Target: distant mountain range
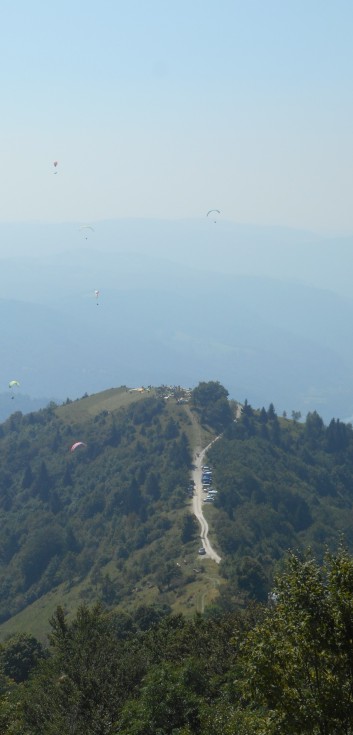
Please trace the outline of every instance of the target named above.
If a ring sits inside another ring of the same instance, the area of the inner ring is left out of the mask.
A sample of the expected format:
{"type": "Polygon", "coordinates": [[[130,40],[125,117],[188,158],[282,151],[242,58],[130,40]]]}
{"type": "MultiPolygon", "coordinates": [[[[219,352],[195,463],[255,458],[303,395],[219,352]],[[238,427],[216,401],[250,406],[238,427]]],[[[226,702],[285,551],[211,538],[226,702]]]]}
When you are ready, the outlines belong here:
{"type": "Polygon", "coordinates": [[[14,377],[22,383],[15,408],[26,411],[24,396],[44,402],[78,397],[120,384],[130,385],[171,383],[193,386],[201,379],[219,380],[227,387],[231,396],[261,406],[274,401],[278,412],[317,410],[326,419],[351,416],[353,407],[353,349],[350,337],[353,303],[349,295],[353,250],[350,239],[326,240],[308,233],[272,228],[252,228],[224,222],[211,223],[205,220],[180,222],[130,221],[96,223],[86,242],[78,228],[81,223],[60,225],[0,225],[0,235],[6,257],[1,257],[0,330],[2,361],[0,392],[0,419],[12,412],[15,401],[8,401],[7,384],[14,377]],[[100,289],[99,307],[94,300],[94,289],[100,289]]]}

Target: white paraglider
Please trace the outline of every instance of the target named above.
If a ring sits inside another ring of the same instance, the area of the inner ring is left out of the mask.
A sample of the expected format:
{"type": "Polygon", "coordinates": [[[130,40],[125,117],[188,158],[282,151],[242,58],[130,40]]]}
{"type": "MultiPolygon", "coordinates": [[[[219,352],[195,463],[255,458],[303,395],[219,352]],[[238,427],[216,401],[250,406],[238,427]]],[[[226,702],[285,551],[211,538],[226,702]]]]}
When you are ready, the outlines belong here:
{"type": "Polygon", "coordinates": [[[90,232],[94,232],[95,231],[93,227],[90,225],[86,225],[88,224],[84,225],[83,225],[78,228],[79,230],[84,236],[86,240],[88,239],[90,232]]]}

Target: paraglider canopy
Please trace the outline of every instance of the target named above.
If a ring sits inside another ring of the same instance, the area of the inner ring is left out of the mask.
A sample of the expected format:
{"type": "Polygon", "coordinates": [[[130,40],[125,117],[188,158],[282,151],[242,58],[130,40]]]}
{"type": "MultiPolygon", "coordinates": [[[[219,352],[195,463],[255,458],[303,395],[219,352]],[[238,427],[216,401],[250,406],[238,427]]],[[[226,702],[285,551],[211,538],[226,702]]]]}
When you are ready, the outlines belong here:
{"type": "MultiPolygon", "coordinates": [[[[221,214],[220,210],[216,209],[212,209],[208,211],[206,216],[208,217],[211,213],[220,215],[221,214]]],[[[216,223],[217,219],[218,218],[214,217],[214,223],[216,223]]]]}
{"type": "Polygon", "coordinates": [[[15,380],[11,380],[8,385],[9,385],[9,388],[12,388],[16,386],[20,386],[20,385],[19,381],[15,380]]]}
{"type": "Polygon", "coordinates": [[[85,447],[87,446],[84,442],[80,441],[79,442],[75,442],[70,448],[70,452],[72,453],[73,452],[79,447],[81,446],[85,447]]]}
{"type": "Polygon", "coordinates": [[[14,389],[19,387],[20,385],[19,381],[15,380],[11,380],[8,385],[9,388],[12,392],[11,399],[14,399],[14,389]]]}
{"type": "Polygon", "coordinates": [[[89,231],[90,231],[94,232],[94,228],[90,225],[83,225],[79,227],[79,231],[80,231],[84,234],[86,241],[88,238],[89,231]]]}

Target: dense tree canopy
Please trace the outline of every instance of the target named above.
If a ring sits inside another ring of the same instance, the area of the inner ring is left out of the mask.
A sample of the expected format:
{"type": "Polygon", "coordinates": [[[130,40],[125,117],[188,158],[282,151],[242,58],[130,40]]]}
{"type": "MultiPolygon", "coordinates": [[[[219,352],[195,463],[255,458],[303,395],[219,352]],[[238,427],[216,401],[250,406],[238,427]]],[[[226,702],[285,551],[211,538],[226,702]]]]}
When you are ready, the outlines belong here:
{"type": "MultiPolygon", "coordinates": [[[[263,601],[271,586],[274,572],[289,547],[303,549],[310,545],[318,557],[322,558],[326,547],[335,548],[343,532],[349,550],[353,550],[352,510],[353,506],[353,427],[334,420],[326,427],[317,412],[310,413],[303,424],[277,417],[273,404],[256,412],[246,401],[240,418],[229,426],[209,452],[208,459],[213,468],[213,484],[218,491],[213,522],[222,554],[222,570],[239,597],[250,596],[263,601]]],[[[224,601],[230,591],[225,589],[224,601]]]]}
{"type": "Polygon", "coordinates": [[[233,419],[232,411],[228,399],[228,392],[218,381],[211,381],[207,382],[201,382],[192,392],[192,403],[199,412],[202,423],[208,425],[218,433],[230,425],[233,419]]]}
{"type": "MultiPolygon", "coordinates": [[[[353,559],[343,546],[334,553],[327,553],[322,564],[308,550],[302,557],[290,552],[266,603],[257,607],[249,606],[242,611],[188,619],[180,615],[141,609],[127,620],[109,614],[101,607],[81,606],[71,621],[59,607],[51,621],[52,630],[47,658],[39,657],[29,679],[17,685],[3,677],[0,704],[0,722],[3,735],[60,735],[73,732],[81,735],[213,735],[217,732],[228,735],[353,735],[353,676],[352,653],[353,618],[353,559]]],[[[24,644],[22,651],[25,664],[28,649],[24,644]]]]}
{"type": "Polygon", "coordinates": [[[352,659],[353,613],[353,560],[342,548],[337,555],[327,555],[322,567],[309,553],[303,560],[294,554],[290,556],[284,573],[278,580],[272,596],[272,603],[263,620],[249,633],[242,652],[245,699],[255,701],[268,710],[267,720],[273,733],[313,734],[327,735],[353,732],[353,672],[352,659]]]}
{"type": "MultiPolygon", "coordinates": [[[[139,577],[153,576],[158,569],[160,559],[154,544],[159,538],[166,560],[182,554],[184,547],[192,537],[191,531],[183,536],[171,521],[177,509],[182,510],[188,499],[187,490],[191,464],[191,450],[186,432],[189,420],[184,407],[166,405],[161,398],[147,393],[141,397],[130,398],[126,406],[111,412],[104,410],[94,414],[80,412],[79,402],[58,408],[52,407],[27,416],[16,413],[3,424],[0,440],[0,623],[62,583],[77,584],[84,580],[91,601],[99,596],[106,602],[110,599],[112,604],[127,595],[139,577]],[[70,454],[69,449],[75,437],[84,437],[86,444],[70,454]],[[150,547],[150,557],[138,557],[139,549],[150,547]],[[135,551],[136,557],[134,573],[128,563],[135,551]],[[110,562],[113,569],[105,569],[110,562]]],[[[126,401],[126,390],[121,389],[122,399],[126,401]]]]}

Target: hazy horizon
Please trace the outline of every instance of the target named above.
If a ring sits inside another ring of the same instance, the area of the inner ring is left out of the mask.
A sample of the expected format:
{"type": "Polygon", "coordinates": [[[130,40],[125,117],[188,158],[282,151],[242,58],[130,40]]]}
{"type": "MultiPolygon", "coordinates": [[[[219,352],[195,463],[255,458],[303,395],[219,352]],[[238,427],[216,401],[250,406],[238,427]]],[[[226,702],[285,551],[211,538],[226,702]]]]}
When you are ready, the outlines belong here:
{"type": "MultiPolygon", "coordinates": [[[[350,335],[353,312],[350,275],[353,267],[353,250],[351,240],[335,241],[307,240],[305,233],[238,227],[231,223],[143,221],[108,221],[87,232],[87,241],[76,225],[36,225],[8,228],[0,223],[0,235],[12,239],[7,258],[1,257],[0,337],[3,348],[1,393],[7,390],[7,380],[18,379],[24,394],[63,400],[121,385],[180,384],[192,387],[202,380],[219,380],[236,400],[249,399],[256,407],[274,402],[277,410],[317,411],[326,419],[351,416],[353,401],[353,352],[350,335]],[[49,248],[45,254],[14,256],[14,245],[24,235],[28,244],[44,245],[53,236],[58,237],[59,253],[49,248]],[[95,288],[100,290],[98,309],[94,295],[95,288]],[[338,248],[345,257],[336,257],[338,248]]],[[[32,410],[27,406],[4,398],[7,410],[32,410]]]]}
{"type": "MultiPolygon", "coordinates": [[[[247,225],[240,225],[219,217],[216,224],[205,216],[203,218],[177,220],[136,218],[96,221],[89,221],[95,231],[81,231],[82,222],[48,223],[26,222],[0,223],[0,260],[14,262],[14,268],[3,282],[0,296],[21,297],[22,280],[16,284],[17,274],[21,272],[24,259],[28,260],[29,268],[38,260],[35,267],[43,271],[48,258],[57,257],[59,262],[66,260],[69,278],[72,274],[72,267],[78,255],[77,267],[83,268],[87,259],[96,258],[98,279],[102,259],[118,253],[126,258],[136,256],[135,268],[136,282],[143,277],[143,272],[139,273],[139,257],[157,258],[160,262],[170,262],[170,266],[202,272],[207,271],[228,275],[244,275],[294,280],[307,285],[327,289],[347,298],[352,298],[351,275],[353,271],[353,236],[321,236],[317,233],[294,228],[247,225]]],[[[25,274],[27,292],[35,296],[27,270],[25,274]]],[[[104,278],[100,285],[101,289],[105,287],[104,278]]]]}

